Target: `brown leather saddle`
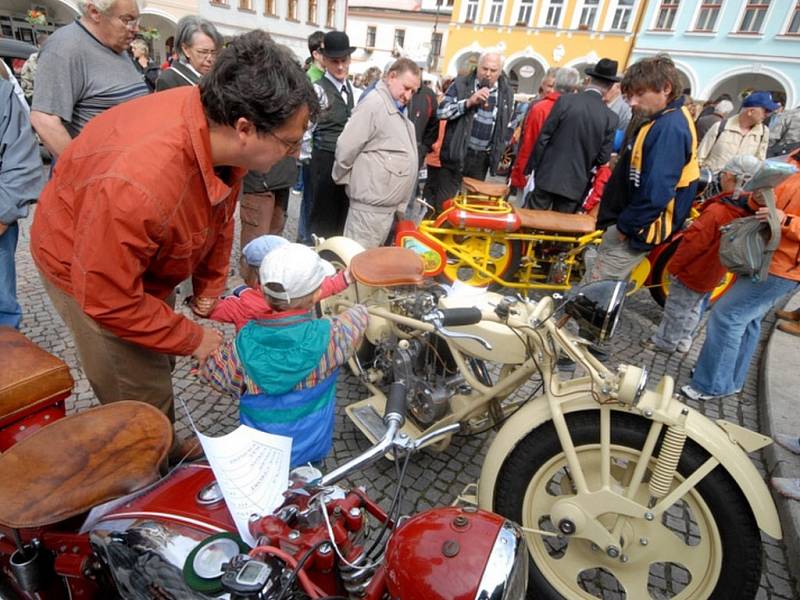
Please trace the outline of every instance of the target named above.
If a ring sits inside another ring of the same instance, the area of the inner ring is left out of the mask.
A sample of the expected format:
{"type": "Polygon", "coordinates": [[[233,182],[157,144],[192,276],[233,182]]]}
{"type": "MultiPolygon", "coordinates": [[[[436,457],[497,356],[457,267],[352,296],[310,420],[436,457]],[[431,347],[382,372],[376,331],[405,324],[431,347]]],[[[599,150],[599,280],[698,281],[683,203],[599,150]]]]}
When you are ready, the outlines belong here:
{"type": "Polygon", "coordinates": [[[496,197],[505,198],[508,193],[508,188],[505,184],[488,182],[468,177],[463,177],[462,182],[462,186],[468,193],[472,193],[484,195],[491,197],[496,197]]]}
{"type": "Polygon", "coordinates": [[[0,426],[15,421],[25,413],[33,412],[39,407],[43,407],[70,393],[73,383],[68,367],[64,362],[42,349],[16,330],[8,327],[0,327],[0,355],[2,362],[0,369],[0,426]]]}
{"type": "Polygon", "coordinates": [[[389,287],[421,284],[424,279],[423,275],[424,267],[422,259],[412,250],[400,247],[378,247],[366,250],[354,256],[350,263],[350,272],[355,280],[366,285],[377,287],[389,287]]]}
{"type": "Polygon", "coordinates": [[[94,506],[135,491],[157,480],[172,443],[172,425],[164,414],[150,405],[132,401],[121,401],[94,408],[56,421],[10,448],[0,456],[0,524],[13,528],[31,528],[49,525],[86,512],[94,506]]]}
{"type": "Polygon", "coordinates": [[[587,234],[596,231],[596,224],[595,217],[587,214],[577,214],[563,213],[547,210],[516,208],[515,212],[520,216],[522,228],[540,230],[558,233],[568,233],[587,234]]]}

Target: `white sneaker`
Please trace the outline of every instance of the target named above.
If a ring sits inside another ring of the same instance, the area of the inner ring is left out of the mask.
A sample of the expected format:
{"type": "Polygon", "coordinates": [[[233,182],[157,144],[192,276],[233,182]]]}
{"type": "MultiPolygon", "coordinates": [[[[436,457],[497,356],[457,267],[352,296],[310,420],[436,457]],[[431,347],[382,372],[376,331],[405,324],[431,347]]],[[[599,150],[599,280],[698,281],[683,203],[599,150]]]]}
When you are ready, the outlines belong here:
{"type": "Polygon", "coordinates": [[[797,435],[779,434],[774,435],[774,441],[779,445],[795,454],[800,454],[800,437],[797,435]]]}
{"type": "Polygon", "coordinates": [[[692,339],[683,339],[678,342],[676,347],[676,351],[683,354],[688,353],[691,348],[692,344],[692,339]]]}
{"type": "Polygon", "coordinates": [[[704,401],[711,400],[717,398],[717,396],[703,393],[697,390],[690,385],[686,384],[680,390],[683,395],[688,398],[692,400],[699,401],[704,401]]]}

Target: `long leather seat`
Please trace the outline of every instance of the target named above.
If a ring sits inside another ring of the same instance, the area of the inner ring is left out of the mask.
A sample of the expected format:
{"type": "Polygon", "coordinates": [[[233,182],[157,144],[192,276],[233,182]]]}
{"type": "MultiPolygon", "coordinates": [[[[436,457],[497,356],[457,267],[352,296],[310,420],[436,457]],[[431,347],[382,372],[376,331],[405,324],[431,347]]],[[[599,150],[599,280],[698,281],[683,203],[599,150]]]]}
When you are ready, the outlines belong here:
{"type": "Polygon", "coordinates": [[[350,264],[350,272],[355,280],[366,285],[387,287],[409,285],[420,285],[423,281],[423,262],[419,255],[412,250],[400,247],[379,247],[366,250],[354,256],[350,264]]]}
{"type": "Polygon", "coordinates": [[[37,404],[48,404],[55,398],[69,393],[73,385],[73,380],[65,363],[36,345],[15,329],[8,327],[0,327],[0,360],[3,364],[0,368],[0,423],[14,420],[16,415],[37,404]]]}
{"type": "Polygon", "coordinates": [[[596,221],[593,216],[585,214],[560,213],[555,211],[519,208],[514,210],[520,215],[522,228],[539,230],[557,233],[568,233],[587,234],[596,231],[596,221]]]}
{"type": "Polygon", "coordinates": [[[172,425],[164,414],[150,405],[133,401],[122,401],[97,407],[56,421],[10,448],[0,456],[0,524],[13,528],[34,528],[56,523],[86,512],[96,505],[133,492],[157,480],[172,443],[172,425]]]}

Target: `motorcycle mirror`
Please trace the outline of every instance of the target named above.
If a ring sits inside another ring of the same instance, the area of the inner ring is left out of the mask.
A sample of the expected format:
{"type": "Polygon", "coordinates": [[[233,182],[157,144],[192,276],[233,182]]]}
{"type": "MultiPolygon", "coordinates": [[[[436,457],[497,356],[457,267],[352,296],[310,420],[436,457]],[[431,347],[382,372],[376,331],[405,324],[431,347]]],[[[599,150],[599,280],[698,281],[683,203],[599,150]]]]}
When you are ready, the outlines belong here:
{"type": "Polygon", "coordinates": [[[573,288],[568,295],[564,303],[564,312],[574,318],[580,327],[581,335],[597,343],[601,343],[607,340],[613,335],[619,319],[626,294],[627,282],[618,280],[603,280],[589,283],[573,288]]]}

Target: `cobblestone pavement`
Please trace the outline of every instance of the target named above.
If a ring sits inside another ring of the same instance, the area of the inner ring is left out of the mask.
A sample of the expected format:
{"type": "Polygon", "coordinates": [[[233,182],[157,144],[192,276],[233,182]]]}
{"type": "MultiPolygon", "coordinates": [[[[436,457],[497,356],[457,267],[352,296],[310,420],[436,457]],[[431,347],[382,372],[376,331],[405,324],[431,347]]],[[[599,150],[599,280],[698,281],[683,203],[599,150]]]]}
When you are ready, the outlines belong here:
{"type": "MultiPolygon", "coordinates": [[[[424,451],[414,456],[408,468],[407,490],[401,505],[402,513],[407,514],[434,506],[450,504],[467,484],[478,481],[481,463],[493,434],[475,437],[459,437],[443,452],[435,454],[424,451]]],[[[20,299],[24,312],[23,332],[34,341],[69,364],[75,381],[74,393],[68,403],[69,411],[86,409],[96,403],[89,385],[78,365],[71,336],[52,307],[42,287],[28,251],[30,217],[23,224],[17,258],[20,299]]],[[[700,333],[691,351],[685,355],[666,355],[643,350],[638,342],[652,331],[660,316],[660,309],[646,292],[640,292],[630,299],[611,347],[613,363],[624,362],[646,366],[651,374],[651,383],[668,373],[676,379],[676,389],[688,381],[689,373],[701,346],[704,332],[700,333]]],[[[236,404],[198,382],[190,372],[191,366],[189,359],[179,358],[173,381],[177,397],[186,403],[195,423],[205,434],[218,435],[231,431],[238,423],[236,404]]],[[[366,449],[369,444],[344,415],[343,406],[366,396],[365,390],[353,376],[343,370],[338,389],[338,409],[334,449],[326,464],[329,469],[366,449]]],[[[723,418],[755,430],[760,427],[757,407],[758,361],[754,361],[743,392],[737,396],[693,406],[712,418],[723,418]]],[[[763,537],[764,565],[758,600],[795,599],[784,547],[780,542],[763,537]]],[[[394,488],[394,467],[389,461],[383,460],[350,480],[355,484],[365,486],[370,495],[387,506],[394,488]]],[[[296,229],[297,198],[293,193],[286,232],[291,240],[296,229]]],[[[176,409],[179,416],[178,434],[188,435],[188,419],[179,405],[176,409]]],[[[596,592],[601,598],[621,598],[625,595],[606,588],[596,592]]],[[[760,471],[764,473],[762,458],[756,453],[752,458],[760,471]]],[[[238,277],[231,276],[231,287],[239,282],[238,277]]],[[[760,352],[766,336],[762,335],[760,352]]]]}

